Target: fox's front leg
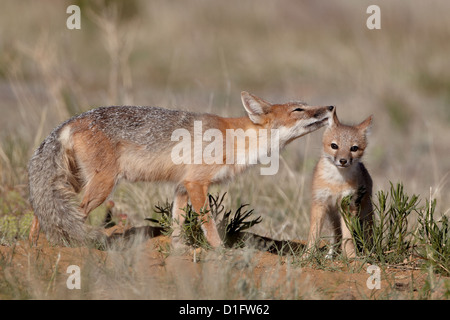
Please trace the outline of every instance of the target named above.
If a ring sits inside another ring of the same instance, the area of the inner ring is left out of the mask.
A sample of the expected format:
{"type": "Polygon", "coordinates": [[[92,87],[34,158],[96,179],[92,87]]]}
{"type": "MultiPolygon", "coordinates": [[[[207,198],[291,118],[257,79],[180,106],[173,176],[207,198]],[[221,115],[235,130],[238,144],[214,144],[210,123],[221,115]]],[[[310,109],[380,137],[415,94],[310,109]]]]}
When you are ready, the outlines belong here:
{"type": "Polygon", "coordinates": [[[184,246],[182,235],[182,227],[184,223],[186,213],[183,209],[187,207],[188,203],[188,195],[187,191],[183,185],[178,185],[175,191],[175,196],[173,204],[172,213],[173,227],[172,238],[172,242],[173,246],[179,248],[184,246]]]}
{"type": "MultiPolygon", "coordinates": [[[[341,246],[343,255],[347,257],[348,258],[356,258],[356,251],[353,240],[351,232],[347,226],[347,225],[343,216],[341,214],[340,222],[341,220],[342,240],[342,244],[341,246]]],[[[350,206],[350,210],[349,210],[351,215],[354,216],[358,215],[358,210],[356,206],[350,206]]]]}
{"type": "Polygon", "coordinates": [[[206,238],[210,245],[214,248],[220,247],[222,244],[220,237],[218,233],[216,225],[211,213],[207,199],[207,194],[209,185],[205,183],[197,182],[186,182],[185,187],[189,196],[192,205],[195,211],[201,215],[202,222],[201,226],[206,238]]]}
{"type": "Polygon", "coordinates": [[[310,218],[310,228],[308,237],[307,248],[307,253],[311,253],[313,248],[316,244],[319,238],[320,232],[322,228],[323,224],[324,218],[327,212],[327,206],[322,203],[318,202],[313,202],[312,204],[310,218]]]}

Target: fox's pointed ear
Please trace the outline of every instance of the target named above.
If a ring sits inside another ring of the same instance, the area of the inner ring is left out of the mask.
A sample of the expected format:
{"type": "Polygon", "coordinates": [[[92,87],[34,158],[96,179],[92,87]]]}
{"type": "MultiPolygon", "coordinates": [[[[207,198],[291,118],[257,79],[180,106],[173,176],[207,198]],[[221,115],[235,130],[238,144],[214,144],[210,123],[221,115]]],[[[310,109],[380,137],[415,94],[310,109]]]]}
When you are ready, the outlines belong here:
{"type": "Polygon", "coordinates": [[[370,131],[372,127],[373,119],[373,115],[370,115],[370,116],[358,125],[357,126],[358,130],[362,131],[363,132],[367,135],[370,134],[370,131]]]}
{"type": "Polygon", "coordinates": [[[256,124],[260,124],[263,123],[262,116],[269,111],[271,107],[270,103],[247,92],[243,91],[241,94],[242,103],[251,121],[256,124]]]}
{"type": "Polygon", "coordinates": [[[336,107],[334,107],[334,109],[332,111],[332,116],[328,119],[328,123],[330,127],[334,127],[339,125],[340,124],[339,120],[337,116],[336,109],[336,107]]]}

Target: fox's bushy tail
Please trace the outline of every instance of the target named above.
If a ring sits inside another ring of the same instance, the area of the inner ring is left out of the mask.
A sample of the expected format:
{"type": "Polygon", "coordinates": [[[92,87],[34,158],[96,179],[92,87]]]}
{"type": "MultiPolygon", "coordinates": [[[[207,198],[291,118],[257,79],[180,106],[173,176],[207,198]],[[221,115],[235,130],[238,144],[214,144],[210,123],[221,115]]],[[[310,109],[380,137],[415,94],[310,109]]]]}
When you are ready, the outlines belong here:
{"type": "Polygon", "coordinates": [[[41,230],[45,233],[49,241],[59,244],[68,245],[77,245],[91,243],[104,240],[103,233],[85,224],[86,219],[76,200],[76,194],[82,187],[82,183],[77,175],[77,169],[71,146],[59,138],[61,127],[54,130],[42,143],[35,152],[28,165],[30,201],[40,225],[41,230]]]}

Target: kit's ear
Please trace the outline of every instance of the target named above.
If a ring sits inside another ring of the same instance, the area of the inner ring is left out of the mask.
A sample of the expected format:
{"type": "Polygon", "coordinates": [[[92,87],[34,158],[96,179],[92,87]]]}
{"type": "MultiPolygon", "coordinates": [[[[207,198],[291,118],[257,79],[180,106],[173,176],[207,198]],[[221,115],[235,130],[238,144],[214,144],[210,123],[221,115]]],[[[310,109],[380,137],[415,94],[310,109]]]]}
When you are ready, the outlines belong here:
{"type": "Polygon", "coordinates": [[[335,127],[339,125],[340,123],[338,118],[337,115],[336,111],[336,107],[334,107],[334,109],[332,111],[332,115],[329,119],[328,121],[329,127],[335,127]]]}
{"type": "Polygon", "coordinates": [[[370,116],[358,125],[357,126],[358,130],[362,131],[365,135],[371,134],[370,133],[372,127],[373,121],[373,115],[370,115],[370,116]]]}

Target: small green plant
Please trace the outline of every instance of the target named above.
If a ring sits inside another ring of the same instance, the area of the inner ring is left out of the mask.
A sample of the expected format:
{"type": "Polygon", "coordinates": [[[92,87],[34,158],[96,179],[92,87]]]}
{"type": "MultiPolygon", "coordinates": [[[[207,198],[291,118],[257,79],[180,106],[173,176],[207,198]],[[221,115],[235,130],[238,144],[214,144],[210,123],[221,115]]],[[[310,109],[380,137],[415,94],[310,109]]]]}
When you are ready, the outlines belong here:
{"type": "Polygon", "coordinates": [[[404,191],[403,185],[399,183],[395,186],[390,182],[390,189],[387,193],[381,190],[376,194],[376,198],[372,200],[374,211],[373,223],[370,233],[365,232],[369,226],[362,226],[359,220],[358,216],[352,216],[348,211],[351,196],[343,198],[340,208],[346,224],[353,235],[353,241],[360,252],[371,260],[392,264],[400,263],[410,255],[415,242],[415,238],[409,227],[409,220],[408,219],[413,212],[418,212],[419,197],[416,195],[408,196],[404,191]]]}
{"type": "Polygon", "coordinates": [[[263,220],[260,216],[254,219],[250,219],[254,212],[254,209],[248,210],[245,209],[249,204],[243,204],[232,214],[232,210],[225,210],[223,203],[226,193],[221,196],[218,194],[215,196],[209,194],[209,200],[212,213],[216,220],[222,214],[224,215],[218,224],[218,231],[226,245],[230,246],[236,245],[238,241],[242,236],[242,232],[261,222],[263,220]]]}
{"type": "Polygon", "coordinates": [[[352,200],[350,196],[343,199],[340,206],[340,210],[346,224],[353,234],[353,240],[361,255],[370,261],[391,264],[397,264],[407,260],[413,255],[421,257],[427,267],[432,267],[436,271],[450,276],[450,225],[448,217],[443,214],[440,220],[435,219],[436,200],[427,200],[425,206],[419,207],[420,201],[418,195],[407,195],[401,182],[394,186],[391,182],[389,192],[379,191],[373,201],[374,217],[370,238],[364,231],[367,226],[361,225],[359,218],[350,214],[349,209],[352,200]],[[417,223],[413,226],[409,225],[413,214],[417,217],[417,223]]]}
{"type": "Polygon", "coordinates": [[[207,209],[206,211],[201,210],[200,214],[196,212],[190,204],[182,210],[185,212],[185,221],[183,229],[182,227],[182,232],[184,235],[187,244],[193,247],[199,247],[206,248],[209,246],[201,227],[204,223],[202,217],[203,215],[208,213],[207,209]]]}
{"type": "MultiPolygon", "coordinates": [[[[203,212],[199,213],[195,212],[190,204],[188,204],[187,207],[183,208],[185,220],[182,232],[187,244],[194,247],[207,247],[207,242],[201,229],[202,221],[201,216],[207,212],[203,212]]],[[[146,220],[150,221],[156,224],[163,229],[162,233],[169,236],[172,232],[172,221],[173,223],[172,215],[172,211],[173,203],[166,202],[164,205],[155,205],[154,213],[158,214],[156,218],[146,218],[146,220]]]]}
{"type": "Polygon", "coordinates": [[[434,217],[436,205],[436,201],[435,199],[431,201],[427,200],[425,207],[419,211],[417,235],[418,240],[417,253],[425,260],[427,265],[433,268],[437,272],[441,273],[447,276],[450,276],[450,224],[447,216],[443,215],[438,222],[434,217]]]}
{"type": "MultiPolygon", "coordinates": [[[[251,220],[254,211],[245,209],[249,204],[244,204],[234,211],[230,210],[226,210],[224,204],[225,194],[209,195],[210,210],[213,216],[217,221],[218,231],[222,238],[226,246],[234,246],[239,239],[241,232],[248,229],[262,221],[261,216],[251,220]],[[222,214],[222,219],[219,219],[222,214]]],[[[185,211],[185,221],[183,231],[187,244],[196,247],[207,247],[208,245],[201,228],[202,222],[201,217],[208,212],[202,212],[198,213],[189,205],[182,210],[185,211]]],[[[156,205],[154,210],[157,218],[147,218],[145,219],[154,223],[163,228],[163,234],[170,235],[172,231],[172,218],[171,214],[173,204],[166,201],[165,205],[156,205]]]]}
{"type": "Polygon", "coordinates": [[[156,218],[145,218],[145,220],[147,220],[157,224],[158,226],[162,228],[162,232],[169,237],[172,232],[172,212],[173,202],[171,203],[166,200],[165,204],[161,205],[159,204],[155,205],[155,207],[154,211],[156,215],[156,218]]]}

